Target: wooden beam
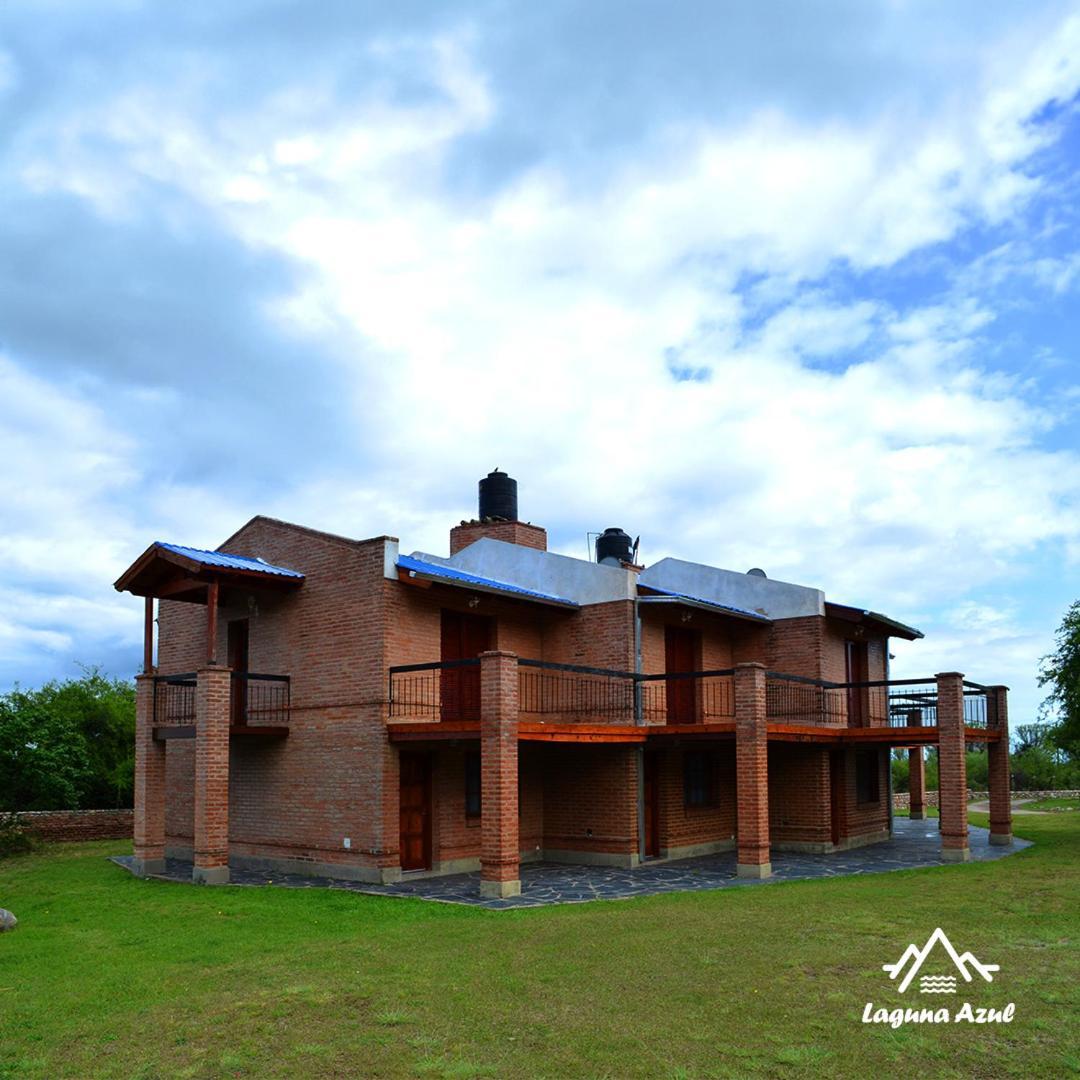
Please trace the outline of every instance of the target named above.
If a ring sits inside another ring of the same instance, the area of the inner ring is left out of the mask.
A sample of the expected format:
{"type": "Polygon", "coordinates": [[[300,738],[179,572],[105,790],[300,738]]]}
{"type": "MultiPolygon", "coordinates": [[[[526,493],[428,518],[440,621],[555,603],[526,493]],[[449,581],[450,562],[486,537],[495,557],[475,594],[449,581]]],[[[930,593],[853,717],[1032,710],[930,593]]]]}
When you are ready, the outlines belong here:
{"type": "Polygon", "coordinates": [[[154,601],[153,597],[145,597],[144,624],[144,645],[143,674],[151,674],[153,669],[154,601]]]}
{"type": "Polygon", "coordinates": [[[210,666],[216,664],[217,658],[217,633],[219,586],[217,580],[212,580],[207,587],[207,661],[210,666]]]}

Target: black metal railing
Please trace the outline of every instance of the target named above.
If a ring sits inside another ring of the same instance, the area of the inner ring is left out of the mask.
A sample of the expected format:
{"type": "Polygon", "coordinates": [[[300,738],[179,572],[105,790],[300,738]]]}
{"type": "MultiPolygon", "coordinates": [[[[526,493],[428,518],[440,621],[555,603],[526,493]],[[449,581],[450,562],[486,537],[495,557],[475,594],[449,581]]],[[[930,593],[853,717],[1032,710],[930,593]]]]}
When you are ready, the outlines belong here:
{"type": "Polygon", "coordinates": [[[615,670],[526,659],[519,661],[519,712],[524,719],[545,722],[587,722],[632,724],[635,720],[637,693],[637,681],[632,673],[615,670]]]}
{"type": "MultiPolygon", "coordinates": [[[[279,726],[288,722],[291,705],[291,685],[289,676],[283,675],[242,672],[231,672],[230,695],[230,725],[279,726]]],[[[173,675],[154,676],[154,723],[159,726],[196,724],[197,673],[186,673],[173,675]]]]}
{"type": "MultiPolygon", "coordinates": [[[[729,722],[735,718],[734,671],[730,669],[679,673],[647,674],[522,658],[518,660],[519,715],[526,720],[555,723],[585,722],[660,725],[729,722]]],[[[770,671],[766,675],[766,717],[773,722],[848,727],[938,727],[938,693],[936,679],[883,680],[840,683],[770,671]]],[[[391,719],[428,720],[480,720],[480,660],[473,659],[399,666],[390,668],[389,697],[391,719]]],[[[990,708],[986,686],[964,682],[964,722],[967,727],[987,727],[990,708]]]]}
{"type": "Polygon", "coordinates": [[[734,671],[729,668],[685,673],[669,673],[639,676],[642,702],[641,707],[643,722],[651,724],[723,723],[734,719],[734,671]]]}
{"type": "Polygon", "coordinates": [[[231,675],[231,723],[235,725],[260,726],[279,726],[288,723],[291,705],[291,685],[290,676],[233,671],[231,675]]]}
{"type": "Polygon", "coordinates": [[[195,673],[182,674],[154,677],[153,704],[154,723],[159,726],[174,725],[188,725],[196,723],[196,695],[197,677],[195,673]]]}
{"type": "Polygon", "coordinates": [[[480,660],[472,659],[395,666],[389,669],[389,716],[393,720],[455,721],[454,720],[480,720],[480,660]]]}
{"type": "Polygon", "coordinates": [[[907,727],[914,726],[937,727],[937,682],[924,680],[883,680],[840,683],[770,672],[767,676],[767,716],[774,721],[855,727],[872,726],[907,727]]]}
{"type": "MultiPolygon", "coordinates": [[[[519,715],[527,721],[558,723],[588,722],[622,724],[647,724],[720,722],[734,719],[733,670],[722,670],[648,675],[610,669],[521,658],[518,662],[519,715]]],[[[394,666],[389,669],[389,715],[392,720],[480,720],[479,659],[394,666]]]]}
{"type": "Polygon", "coordinates": [[[988,691],[986,686],[965,680],[963,684],[964,702],[963,711],[964,723],[965,727],[987,728],[989,712],[988,703],[988,691]]]}

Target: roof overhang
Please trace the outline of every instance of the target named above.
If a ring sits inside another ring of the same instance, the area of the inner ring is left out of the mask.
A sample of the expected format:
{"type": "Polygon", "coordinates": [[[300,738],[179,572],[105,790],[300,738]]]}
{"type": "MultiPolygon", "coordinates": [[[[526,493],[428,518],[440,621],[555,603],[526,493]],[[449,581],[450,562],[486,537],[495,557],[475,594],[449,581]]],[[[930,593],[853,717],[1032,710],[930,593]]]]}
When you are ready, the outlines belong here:
{"type": "Polygon", "coordinates": [[[721,604],[696,597],[661,590],[654,586],[639,585],[638,603],[652,605],[676,605],[766,626],[773,621],[766,615],[744,609],[721,604]],[[647,594],[641,595],[641,590],[648,590],[647,594]]]}
{"type": "Polygon", "coordinates": [[[126,591],[138,596],[198,603],[206,603],[207,585],[215,582],[224,587],[285,590],[294,589],[303,584],[304,574],[267,564],[265,569],[258,567],[258,561],[233,557],[232,562],[243,562],[249,565],[218,565],[202,560],[195,549],[176,550],[174,546],[155,541],[113,584],[117,591],[126,591]]]}
{"type": "Polygon", "coordinates": [[[871,630],[876,630],[886,636],[897,637],[909,640],[916,640],[925,637],[921,631],[877,612],[826,601],[825,612],[827,617],[833,618],[863,626],[871,630]]]}
{"type": "Polygon", "coordinates": [[[397,563],[399,580],[410,582],[422,582],[468,589],[473,592],[479,592],[561,608],[567,610],[576,610],[580,608],[579,604],[569,599],[528,589],[511,583],[485,578],[450,567],[428,562],[409,556],[399,556],[397,563]]]}

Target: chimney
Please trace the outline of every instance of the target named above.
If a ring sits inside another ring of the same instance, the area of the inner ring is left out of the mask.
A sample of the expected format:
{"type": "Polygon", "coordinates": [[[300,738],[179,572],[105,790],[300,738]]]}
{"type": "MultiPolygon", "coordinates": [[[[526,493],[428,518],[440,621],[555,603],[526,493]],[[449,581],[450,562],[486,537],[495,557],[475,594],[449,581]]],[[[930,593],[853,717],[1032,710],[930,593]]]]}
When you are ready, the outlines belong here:
{"type": "Polygon", "coordinates": [[[547,535],[543,528],[518,520],[517,481],[496,468],[479,482],[478,518],[470,522],[464,521],[450,530],[450,554],[453,555],[481,538],[486,537],[539,550],[547,551],[547,535]]]}

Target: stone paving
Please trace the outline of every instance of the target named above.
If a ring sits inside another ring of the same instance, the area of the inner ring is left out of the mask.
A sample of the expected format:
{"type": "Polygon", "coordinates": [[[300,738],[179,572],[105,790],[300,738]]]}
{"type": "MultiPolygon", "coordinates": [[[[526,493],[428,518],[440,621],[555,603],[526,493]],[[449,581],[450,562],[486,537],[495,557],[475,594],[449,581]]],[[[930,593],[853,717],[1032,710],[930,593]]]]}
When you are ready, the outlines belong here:
{"type": "MultiPolygon", "coordinates": [[[[374,895],[404,897],[501,909],[536,907],[554,904],[618,899],[672,892],[706,890],[945,865],[940,856],[940,842],[936,820],[914,821],[897,817],[892,841],[832,854],[772,853],[773,878],[762,881],[737,878],[735,852],[668,862],[653,862],[631,869],[620,869],[547,863],[524,864],[521,868],[522,895],[506,899],[487,899],[480,897],[478,872],[431,878],[408,877],[398,883],[382,885],[313,876],[232,869],[230,884],[239,886],[272,885],[295,888],[332,888],[374,895]]],[[[1016,838],[1010,847],[989,845],[989,830],[970,827],[970,844],[972,861],[995,860],[1032,845],[1016,838]]],[[[191,883],[192,863],[169,859],[163,877],[173,881],[191,883]]],[[[116,856],[112,861],[131,870],[133,860],[130,856],[116,856]]]]}

